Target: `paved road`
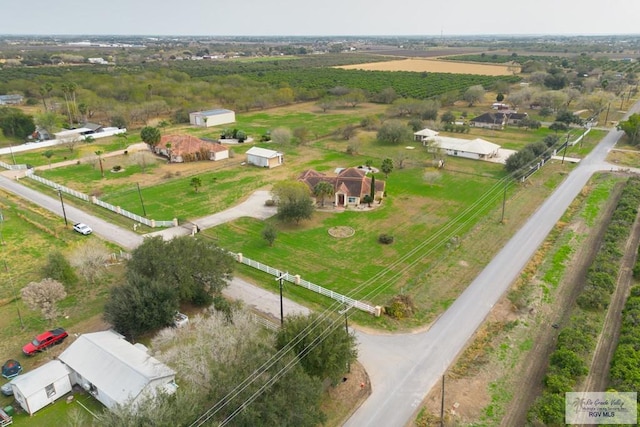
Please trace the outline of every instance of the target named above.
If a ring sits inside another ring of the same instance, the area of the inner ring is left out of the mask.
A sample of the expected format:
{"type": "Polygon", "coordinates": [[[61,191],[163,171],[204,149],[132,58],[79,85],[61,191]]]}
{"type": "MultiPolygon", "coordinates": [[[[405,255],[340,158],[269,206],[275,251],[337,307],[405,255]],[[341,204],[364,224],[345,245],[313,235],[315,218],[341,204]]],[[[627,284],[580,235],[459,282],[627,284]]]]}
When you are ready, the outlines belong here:
{"type": "MultiPolygon", "coordinates": [[[[359,359],[368,372],[372,385],[372,394],[344,425],[350,427],[377,426],[404,426],[412,419],[429,391],[440,379],[501,297],[515,280],[529,260],[595,171],[612,168],[604,160],[608,152],[624,133],[612,129],[592,152],[569,174],[567,178],[533,215],[440,318],[426,332],[388,336],[374,335],[358,332],[359,359]]],[[[635,105],[633,111],[639,111],[639,105],[635,105]]]]}

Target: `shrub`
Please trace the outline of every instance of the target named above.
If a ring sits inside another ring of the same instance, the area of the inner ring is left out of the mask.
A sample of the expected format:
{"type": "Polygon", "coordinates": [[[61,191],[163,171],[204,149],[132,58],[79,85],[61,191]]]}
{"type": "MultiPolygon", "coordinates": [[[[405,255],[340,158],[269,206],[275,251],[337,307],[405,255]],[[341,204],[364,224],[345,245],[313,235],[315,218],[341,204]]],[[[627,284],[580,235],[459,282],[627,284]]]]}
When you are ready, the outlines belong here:
{"type": "Polygon", "coordinates": [[[381,234],[378,238],[378,242],[384,244],[389,244],[393,243],[394,239],[395,238],[391,235],[384,233],[386,234],[381,234]]]}
{"type": "Polygon", "coordinates": [[[265,206],[272,207],[276,205],[275,201],[273,199],[269,199],[265,201],[265,206]]]}
{"type": "Polygon", "coordinates": [[[389,305],[385,307],[385,313],[391,317],[395,319],[402,319],[410,316],[414,313],[415,307],[411,297],[407,295],[397,295],[390,301],[389,305]]]}

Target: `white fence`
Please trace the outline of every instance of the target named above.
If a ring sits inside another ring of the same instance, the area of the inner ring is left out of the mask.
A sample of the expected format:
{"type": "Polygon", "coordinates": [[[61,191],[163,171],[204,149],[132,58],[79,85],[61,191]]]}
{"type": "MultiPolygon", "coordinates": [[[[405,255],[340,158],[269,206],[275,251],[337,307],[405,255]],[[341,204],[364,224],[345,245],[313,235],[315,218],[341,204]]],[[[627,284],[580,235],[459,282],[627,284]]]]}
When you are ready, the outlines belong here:
{"type": "Polygon", "coordinates": [[[23,164],[15,165],[8,164],[4,162],[0,161],[0,167],[10,170],[24,170],[28,169],[27,165],[23,164]]]}
{"type": "Polygon", "coordinates": [[[279,270],[256,261],[244,257],[241,253],[235,254],[231,253],[235,257],[237,261],[267,273],[276,277],[282,276],[283,280],[328,297],[347,305],[372,314],[377,317],[381,315],[381,307],[377,306],[373,306],[351,298],[327,289],[303,279],[298,275],[292,275],[288,273],[283,273],[279,270]]]}
{"type": "Polygon", "coordinates": [[[29,178],[55,189],[85,201],[92,203],[145,225],[146,225],[152,228],[161,227],[173,227],[178,225],[178,224],[176,219],[169,221],[157,221],[152,219],[148,219],[103,201],[95,197],[91,197],[85,194],[64,186],[63,186],[34,174],[33,169],[28,169],[25,175],[29,178]]]}

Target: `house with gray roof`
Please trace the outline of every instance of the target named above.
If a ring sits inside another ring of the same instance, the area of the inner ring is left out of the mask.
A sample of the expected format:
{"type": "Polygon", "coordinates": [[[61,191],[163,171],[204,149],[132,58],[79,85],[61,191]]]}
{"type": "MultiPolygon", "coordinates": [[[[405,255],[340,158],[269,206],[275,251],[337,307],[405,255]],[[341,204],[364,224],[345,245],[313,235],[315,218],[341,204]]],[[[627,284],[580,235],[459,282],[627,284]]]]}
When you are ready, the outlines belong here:
{"type": "Polygon", "coordinates": [[[58,357],[69,369],[71,383],[79,385],[87,391],[108,408],[112,409],[117,405],[131,404],[135,405],[162,392],[172,394],[178,389],[175,380],[175,371],[150,355],[145,347],[138,344],[134,345],[126,341],[123,336],[113,331],[109,330],[81,335],[58,357]]]}

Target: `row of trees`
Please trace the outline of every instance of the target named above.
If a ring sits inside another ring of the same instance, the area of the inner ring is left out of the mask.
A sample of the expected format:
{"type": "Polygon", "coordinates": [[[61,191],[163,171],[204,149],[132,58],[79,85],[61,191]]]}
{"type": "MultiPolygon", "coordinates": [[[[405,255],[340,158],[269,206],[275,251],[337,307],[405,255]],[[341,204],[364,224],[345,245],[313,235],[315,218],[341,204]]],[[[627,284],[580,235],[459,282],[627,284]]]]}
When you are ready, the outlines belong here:
{"type": "MultiPolygon", "coordinates": [[[[632,392],[640,390],[640,330],[637,328],[640,323],[640,287],[635,285],[632,289],[623,309],[619,341],[613,356],[609,373],[610,381],[612,387],[621,392],[632,392]]],[[[636,273],[636,279],[639,277],[636,273]]]]}
{"type": "Polygon", "coordinates": [[[605,233],[601,246],[587,273],[584,286],[577,299],[577,304],[580,309],[571,319],[569,325],[560,332],[556,348],[550,358],[548,370],[544,380],[545,388],[542,394],[530,409],[529,414],[530,420],[550,425],[560,424],[564,422],[565,406],[564,392],[571,392],[578,379],[588,373],[588,367],[586,361],[591,360],[593,350],[604,319],[604,314],[594,316],[593,313],[602,313],[608,306],[611,294],[616,286],[625,245],[636,217],[640,203],[640,179],[634,177],[627,181],[605,233]]]}

